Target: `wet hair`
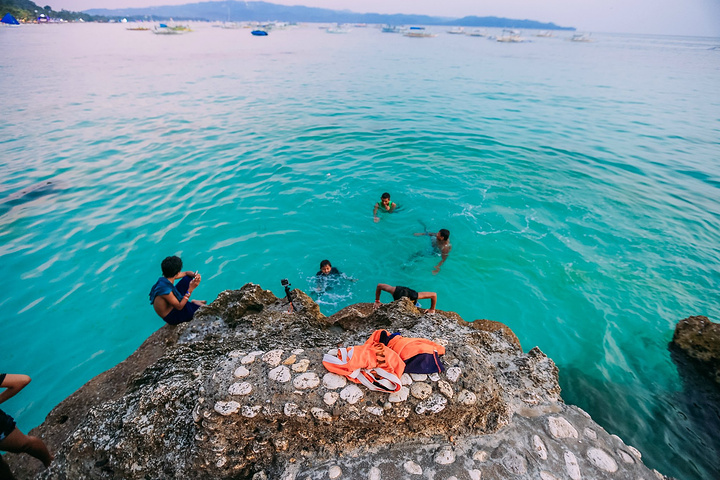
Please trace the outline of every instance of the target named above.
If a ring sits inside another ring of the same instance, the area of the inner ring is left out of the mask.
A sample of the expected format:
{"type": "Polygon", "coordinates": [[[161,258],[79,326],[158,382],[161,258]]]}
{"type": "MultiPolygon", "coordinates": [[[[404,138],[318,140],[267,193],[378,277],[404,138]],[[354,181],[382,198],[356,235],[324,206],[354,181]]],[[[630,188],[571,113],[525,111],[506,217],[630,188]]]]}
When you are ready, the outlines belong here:
{"type": "Polygon", "coordinates": [[[324,266],[328,266],[332,267],[331,262],[328,260],[323,260],[324,261],[321,261],[320,266],[321,270],[324,266]]]}
{"type": "Polygon", "coordinates": [[[438,233],[444,240],[448,240],[449,238],[450,233],[449,230],[445,229],[440,229],[438,233]]]}
{"type": "Polygon", "coordinates": [[[169,256],[162,261],[161,266],[163,276],[168,278],[177,275],[181,271],[182,267],[182,261],[179,257],[175,256],[169,256]]]}
{"type": "Polygon", "coordinates": [[[386,192],[381,195],[381,199],[390,199],[390,194],[386,192]]]}

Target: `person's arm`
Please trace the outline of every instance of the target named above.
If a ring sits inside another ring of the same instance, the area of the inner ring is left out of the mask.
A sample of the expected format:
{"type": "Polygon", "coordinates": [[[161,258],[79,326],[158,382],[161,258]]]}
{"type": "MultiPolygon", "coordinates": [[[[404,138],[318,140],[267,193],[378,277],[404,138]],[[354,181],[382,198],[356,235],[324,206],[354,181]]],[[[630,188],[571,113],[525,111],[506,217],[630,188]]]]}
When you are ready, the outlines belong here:
{"type": "Polygon", "coordinates": [[[174,309],[178,310],[182,310],[187,304],[190,300],[190,297],[195,288],[198,286],[201,280],[201,274],[195,275],[195,272],[189,272],[194,276],[193,280],[189,284],[187,293],[186,293],[179,302],[173,293],[166,294],[161,296],[161,298],[165,299],[174,309]]]}
{"type": "Polygon", "coordinates": [[[374,221],[377,223],[379,221],[379,217],[377,215],[379,205],[376,201],[373,211],[373,215],[374,221]]]}
{"type": "Polygon", "coordinates": [[[194,277],[197,273],[198,272],[186,271],[184,272],[184,276],[189,276],[194,277]]]}
{"type": "Polygon", "coordinates": [[[437,233],[427,232],[417,232],[419,233],[414,233],[415,236],[435,236],[436,234],[437,233]]]}
{"type": "Polygon", "coordinates": [[[391,213],[396,209],[397,205],[396,203],[392,202],[391,201],[390,207],[388,211],[391,213]]]}
{"type": "Polygon", "coordinates": [[[443,249],[441,252],[441,260],[436,266],[433,272],[433,274],[435,274],[439,273],[440,269],[440,268],[446,260],[451,249],[451,247],[450,247],[443,249]]]}
{"type": "Polygon", "coordinates": [[[27,385],[30,383],[31,379],[29,376],[21,374],[6,374],[5,378],[0,386],[0,388],[4,388],[7,389],[0,394],[0,403],[4,402],[15,395],[27,385]]]}
{"type": "Polygon", "coordinates": [[[431,301],[431,305],[429,311],[428,309],[428,313],[432,314],[436,313],[435,310],[436,303],[437,299],[437,294],[434,292],[419,292],[418,295],[418,300],[423,299],[428,299],[428,297],[431,301]]]}
{"type": "Polygon", "coordinates": [[[382,291],[386,291],[392,294],[394,293],[395,289],[396,288],[387,284],[381,284],[381,283],[377,285],[375,295],[375,300],[374,307],[375,309],[379,308],[380,304],[380,296],[382,291]]]}

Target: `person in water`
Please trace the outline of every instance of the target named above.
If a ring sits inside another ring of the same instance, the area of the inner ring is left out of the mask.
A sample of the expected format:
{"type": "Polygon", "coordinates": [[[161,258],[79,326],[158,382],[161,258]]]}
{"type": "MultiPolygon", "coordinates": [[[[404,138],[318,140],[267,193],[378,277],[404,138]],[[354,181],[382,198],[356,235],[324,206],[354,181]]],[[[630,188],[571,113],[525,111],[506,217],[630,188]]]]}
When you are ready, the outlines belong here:
{"type": "Polygon", "coordinates": [[[328,285],[328,280],[335,278],[342,278],[356,283],[357,279],[348,276],[337,269],[338,268],[333,267],[330,261],[326,259],[320,262],[320,271],[317,272],[316,276],[317,282],[316,291],[319,293],[329,290],[332,285],[328,285]]]}
{"type": "Polygon", "coordinates": [[[432,237],[432,246],[441,256],[441,261],[434,267],[433,274],[439,273],[441,267],[447,259],[452,247],[449,241],[450,232],[446,229],[440,229],[437,233],[429,232],[422,232],[413,234],[416,236],[428,236],[432,237]]]}
{"type": "MultiPolygon", "coordinates": [[[[25,434],[17,428],[14,419],[0,409],[0,450],[13,453],[27,453],[41,461],[48,468],[54,458],[50,453],[47,447],[40,438],[25,434]]],[[[15,395],[30,383],[31,379],[28,375],[14,374],[0,374],[0,387],[5,389],[0,395],[0,403],[2,403],[15,395]]],[[[15,478],[0,455],[0,478],[11,480],[15,478]]]]}
{"type": "Polygon", "coordinates": [[[190,321],[198,309],[208,302],[190,299],[191,294],[201,281],[201,275],[196,272],[188,271],[182,272],[182,260],[176,256],[165,257],[161,264],[162,274],[149,293],[150,302],[158,315],[171,326],[190,321]],[[180,280],[176,286],[173,282],[180,280]]]}
{"type": "Polygon", "coordinates": [[[381,201],[375,204],[373,212],[374,222],[378,223],[380,219],[377,215],[379,209],[388,213],[392,213],[397,208],[397,204],[391,201],[389,193],[386,192],[381,195],[381,201]]]}
{"type": "Polygon", "coordinates": [[[321,261],[320,266],[320,271],[317,272],[316,276],[320,277],[321,276],[337,275],[341,275],[341,272],[336,268],[332,266],[330,261],[326,259],[326,260],[321,261]]]}
{"type": "Polygon", "coordinates": [[[415,302],[416,306],[420,306],[418,300],[427,299],[431,299],[431,305],[427,313],[434,314],[437,298],[437,294],[434,292],[418,292],[405,286],[392,286],[391,285],[379,283],[376,288],[374,308],[375,310],[381,305],[380,298],[382,291],[386,291],[392,295],[394,300],[396,301],[403,297],[406,297],[415,302]]]}

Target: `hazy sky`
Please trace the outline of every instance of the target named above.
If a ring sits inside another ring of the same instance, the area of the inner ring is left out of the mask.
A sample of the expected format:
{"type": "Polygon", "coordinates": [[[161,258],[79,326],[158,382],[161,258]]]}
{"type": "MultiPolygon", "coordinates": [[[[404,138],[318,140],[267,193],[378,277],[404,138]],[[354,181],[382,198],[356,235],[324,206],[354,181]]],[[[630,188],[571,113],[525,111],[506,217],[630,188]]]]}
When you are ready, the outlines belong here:
{"type": "MultiPolygon", "coordinates": [[[[461,17],[469,15],[482,16],[495,16],[551,22],[563,26],[573,26],[584,32],[609,32],[720,36],[720,0],[483,0],[348,0],[269,0],[269,4],[302,5],[366,13],[411,13],[453,17],[461,17]]],[[[48,4],[55,10],[63,9],[77,11],[98,8],[142,7],[194,3],[201,0],[43,0],[49,3],[38,3],[42,6],[48,4]]]]}

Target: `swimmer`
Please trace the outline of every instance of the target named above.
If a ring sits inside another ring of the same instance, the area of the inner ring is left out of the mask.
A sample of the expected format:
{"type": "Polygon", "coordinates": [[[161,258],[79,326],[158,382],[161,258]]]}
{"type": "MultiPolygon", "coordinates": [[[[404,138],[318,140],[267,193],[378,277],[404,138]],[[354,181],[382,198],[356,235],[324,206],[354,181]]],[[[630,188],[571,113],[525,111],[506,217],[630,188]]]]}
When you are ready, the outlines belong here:
{"type": "Polygon", "coordinates": [[[441,267],[447,259],[452,247],[449,241],[450,232],[446,229],[440,229],[437,233],[429,232],[422,232],[413,234],[416,236],[428,236],[432,237],[432,244],[434,249],[441,254],[441,261],[434,267],[433,274],[439,273],[441,267]]]}
{"type": "Polygon", "coordinates": [[[405,286],[392,286],[381,283],[377,285],[376,289],[374,309],[380,308],[380,296],[383,290],[390,293],[395,301],[396,301],[403,297],[407,297],[419,306],[418,300],[426,299],[430,299],[431,301],[430,309],[428,311],[429,314],[436,314],[435,309],[437,298],[437,294],[434,292],[418,292],[405,286]]]}
{"type": "Polygon", "coordinates": [[[380,219],[377,215],[378,210],[381,209],[386,212],[390,213],[394,212],[397,207],[396,203],[391,201],[389,193],[386,192],[381,195],[381,201],[376,203],[374,207],[373,214],[374,222],[377,223],[380,219]]]}

